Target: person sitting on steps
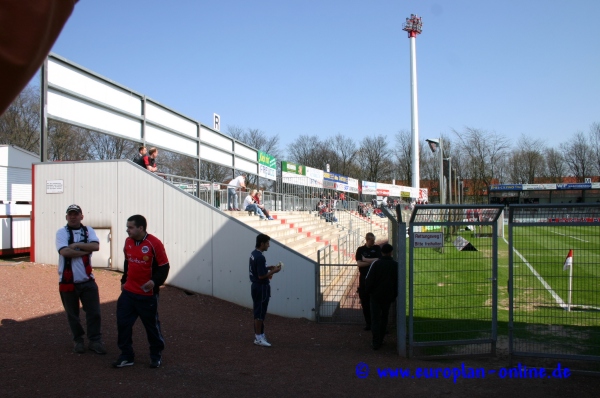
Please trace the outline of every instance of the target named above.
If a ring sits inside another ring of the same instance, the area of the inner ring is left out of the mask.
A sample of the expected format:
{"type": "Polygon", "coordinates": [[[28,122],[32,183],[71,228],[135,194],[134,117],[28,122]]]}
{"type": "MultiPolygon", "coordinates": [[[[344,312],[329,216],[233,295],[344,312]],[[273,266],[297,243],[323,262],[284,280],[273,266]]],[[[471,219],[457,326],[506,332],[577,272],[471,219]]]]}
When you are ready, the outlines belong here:
{"type": "Polygon", "coordinates": [[[261,192],[255,189],[251,191],[250,195],[251,195],[253,199],[255,204],[262,210],[265,216],[268,220],[272,220],[274,219],[270,216],[269,212],[263,204],[261,204],[261,196],[262,196],[261,192]]]}
{"type": "Polygon", "coordinates": [[[243,203],[242,207],[244,210],[249,212],[249,214],[252,213],[259,215],[261,220],[265,219],[266,218],[263,212],[262,211],[254,201],[254,200],[250,193],[246,196],[246,197],[243,203]]]}

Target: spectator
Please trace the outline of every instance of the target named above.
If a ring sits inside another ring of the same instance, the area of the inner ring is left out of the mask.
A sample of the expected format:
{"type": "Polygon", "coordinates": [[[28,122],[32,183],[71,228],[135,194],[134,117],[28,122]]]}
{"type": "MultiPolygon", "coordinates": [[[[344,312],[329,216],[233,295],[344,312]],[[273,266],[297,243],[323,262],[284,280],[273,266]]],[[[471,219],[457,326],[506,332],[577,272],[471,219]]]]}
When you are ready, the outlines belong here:
{"type": "Polygon", "coordinates": [[[321,210],[324,206],[324,204],[322,200],[320,200],[317,204],[315,210],[320,214],[321,214],[321,210]]]}
{"type": "Polygon", "coordinates": [[[365,291],[370,297],[370,303],[372,338],[372,347],[375,351],[380,348],[383,342],[388,322],[389,310],[391,305],[397,297],[398,283],[398,263],[392,257],[393,247],[389,244],[384,244],[381,249],[381,258],[371,263],[365,279],[365,291]]]}
{"type": "Polygon", "coordinates": [[[158,314],[158,307],[160,286],[164,284],[168,276],[170,267],[163,243],[156,237],[147,232],[147,219],[140,215],[133,215],[127,219],[126,229],[128,236],[125,241],[123,250],[125,255],[124,266],[124,272],[121,278],[121,293],[117,301],[116,313],[118,333],[118,346],[121,352],[118,358],[112,365],[115,369],[134,365],[134,353],[132,336],[134,324],[139,316],[146,331],[150,352],[150,368],[159,368],[162,362],[162,352],[165,346],[158,314]]]}
{"type": "Polygon", "coordinates": [[[89,342],[89,349],[99,354],[106,354],[106,350],[101,339],[101,311],[98,287],[93,274],[91,261],[92,253],[99,250],[99,240],[93,228],[84,226],[81,222],[83,218],[82,210],[77,204],[69,205],[66,211],[67,225],[59,229],[56,234],[56,245],[59,255],[59,291],[62,303],[65,310],[74,341],[74,352],[81,354],[85,352],[84,339],[85,332],[80,323],[80,301],[86,314],[87,331],[89,342]]]}
{"type": "Polygon", "coordinates": [[[157,148],[153,147],[148,151],[148,154],[145,154],[145,147],[140,147],[139,152],[141,156],[137,164],[151,172],[157,172],[156,162],[156,158],[158,154],[157,148]],[[144,153],[142,156],[142,152],[144,153]]]}
{"type": "Polygon", "coordinates": [[[238,202],[238,192],[246,188],[245,182],[246,174],[242,174],[237,177],[231,180],[228,184],[228,210],[235,211],[239,211],[238,202]]]}
{"type": "Polygon", "coordinates": [[[254,212],[255,215],[259,215],[261,220],[265,219],[266,218],[261,210],[254,201],[254,200],[250,193],[246,196],[246,197],[243,203],[243,209],[246,211],[250,212],[254,212]]]}
{"type": "Polygon", "coordinates": [[[261,192],[255,189],[253,190],[252,190],[250,195],[251,195],[253,199],[255,204],[261,209],[265,216],[269,220],[273,220],[265,206],[261,202],[261,196],[262,196],[261,192]]]}
{"type": "Polygon", "coordinates": [[[339,196],[339,200],[340,200],[344,209],[347,209],[347,204],[345,194],[344,192],[341,192],[339,196]]]}
{"type": "Polygon", "coordinates": [[[150,164],[148,168],[147,166],[147,169],[153,172],[157,172],[157,166],[156,159],[158,155],[158,149],[154,147],[153,147],[149,149],[148,154],[149,162],[150,164]]]}
{"type": "Polygon", "coordinates": [[[381,257],[381,251],[379,246],[375,244],[375,235],[370,232],[365,235],[366,244],[358,248],[355,254],[355,257],[359,272],[359,284],[357,292],[358,292],[366,324],[364,330],[371,330],[371,316],[370,297],[366,290],[366,276],[372,263],[381,257]]]}
{"type": "Polygon", "coordinates": [[[251,288],[251,295],[253,303],[254,326],[255,336],[254,344],[259,346],[270,347],[271,345],[267,340],[264,331],[264,323],[271,294],[270,285],[270,281],[273,275],[281,271],[281,262],[274,266],[267,266],[263,253],[267,251],[270,245],[270,236],[263,234],[259,234],[256,238],[255,250],[251,253],[249,261],[249,276],[252,283],[251,288]]]}
{"type": "Polygon", "coordinates": [[[324,206],[322,210],[321,216],[324,218],[325,218],[326,222],[337,222],[338,220],[335,216],[335,210],[331,209],[330,207],[324,206]]]}
{"type": "Polygon", "coordinates": [[[144,162],[143,158],[147,155],[147,148],[144,146],[140,146],[138,151],[140,151],[138,153],[132,160],[134,163],[139,165],[144,168],[146,168],[144,162]]]}

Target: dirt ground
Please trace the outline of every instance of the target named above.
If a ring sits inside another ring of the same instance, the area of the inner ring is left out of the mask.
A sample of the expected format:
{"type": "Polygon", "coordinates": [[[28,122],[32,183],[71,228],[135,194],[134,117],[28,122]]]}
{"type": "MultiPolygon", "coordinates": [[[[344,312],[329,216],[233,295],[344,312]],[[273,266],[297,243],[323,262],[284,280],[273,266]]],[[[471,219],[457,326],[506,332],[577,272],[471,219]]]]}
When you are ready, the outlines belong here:
{"type": "Polygon", "coordinates": [[[398,396],[421,397],[497,397],[501,396],[556,397],[598,397],[600,381],[597,377],[575,375],[565,378],[500,378],[501,369],[508,366],[507,358],[469,359],[438,362],[407,359],[398,356],[390,341],[377,352],[370,348],[371,332],[364,332],[361,325],[341,325],[319,324],[302,319],[290,319],[268,315],[265,327],[272,348],[253,346],[252,310],[207,296],[192,294],[167,286],[161,290],[159,309],[166,345],[160,369],[149,369],[147,341],[141,322],[134,329],[135,366],[114,370],[109,364],[117,358],[115,309],[119,292],[120,273],[95,270],[101,296],[104,340],[109,352],[103,356],[89,351],[84,354],[73,353],[70,333],[58,293],[56,266],[0,260],[0,394],[5,397],[40,397],[157,396],[216,397],[240,395],[263,398],[267,396],[378,397],[398,396]],[[484,368],[484,378],[444,378],[463,365],[467,368],[484,368]],[[378,372],[386,368],[411,370],[411,377],[380,377],[378,372]],[[424,377],[431,370],[431,378],[424,377]]]}

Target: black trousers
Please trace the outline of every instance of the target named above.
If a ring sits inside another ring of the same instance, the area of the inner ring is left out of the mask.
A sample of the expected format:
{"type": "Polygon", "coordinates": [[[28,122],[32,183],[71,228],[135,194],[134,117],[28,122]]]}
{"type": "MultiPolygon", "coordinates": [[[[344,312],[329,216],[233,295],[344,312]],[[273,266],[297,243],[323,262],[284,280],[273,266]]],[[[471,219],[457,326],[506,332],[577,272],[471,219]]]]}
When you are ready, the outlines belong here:
{"type": "Polygon", "coordinates": [[[370,299],[371,316],[372,320],[371,324],[371,328],[373,339],[373,346],[376,347],[380,346],[383,342],[387,327],[390,307],[393,301],[383,299],[379,299],[375,296],[371,296],[370,299]]]}
{"type": "Polygon", "coordinates": [[[363,313],[365,319],[366,325],[371,325],[371,312],[370,299],[370,295],[366,293],[365,279],[366,273],[363,276],[362,272],[359,276],[359,281],[358,292],[363,313]]]}
{"type": "Polygon", "coordinates": [[[150,348],[150,357],[153,361],[161,359],[162,351],[165,346],[161,331],[157,308],[158,304],[158,293],[150,296],[139,295],[123,290],[117,302],[117,312],[118,346],[121,351],[121,357],[125,359],[134,360],[134,355],[132,333],[133,326],[139,316],[145,328],[150,348]]]}
{"type": "Polygon", "coordinates": [[[94,280],[75,284],[75,290],[70,292],[60,292],[61,300],[66,313],[69,325],[75,342],[83,342],[84,338],[85,332],[81,324],[79,315],[80,311],[80,301],[86,316],[87,332],[89,341],[101,341],[101,313],[98,286],[94,280]]]}

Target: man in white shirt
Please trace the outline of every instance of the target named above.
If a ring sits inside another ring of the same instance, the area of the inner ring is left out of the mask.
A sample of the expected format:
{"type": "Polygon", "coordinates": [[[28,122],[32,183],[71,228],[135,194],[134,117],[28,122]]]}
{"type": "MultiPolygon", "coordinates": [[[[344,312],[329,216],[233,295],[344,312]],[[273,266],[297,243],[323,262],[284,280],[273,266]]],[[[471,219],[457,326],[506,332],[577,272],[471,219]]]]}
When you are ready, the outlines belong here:
{"type": "Polygon", "coordinates": [[[228,184],[228,210],[232,210],[239,211],[238,190],[244,189],[246,188],[245,183],[245,174],[242,174],[237,177],[231,180],[228,184]]]}
{"type": "Polygon", "coordinates": [[[101,319],[99,293],[92,271],[91,258],[93,252],[99,250],[99,240],[93,228],[84,226],[81,222],[83,218],[82,209],[77,205],[73,204],[68,207],[66,213],[67,224],[56,232],[56,247],[59,254],[59,291],[73,337],[74,343],[74,352],[81,354],[85,352],[84,337],[85,331],[81,325],[79,316],[80,308],[80,301],[86,315],[87,333],[89,341],[89,349],[99,354],[106,354],[106,350],[101,339],[101,319]]]}

